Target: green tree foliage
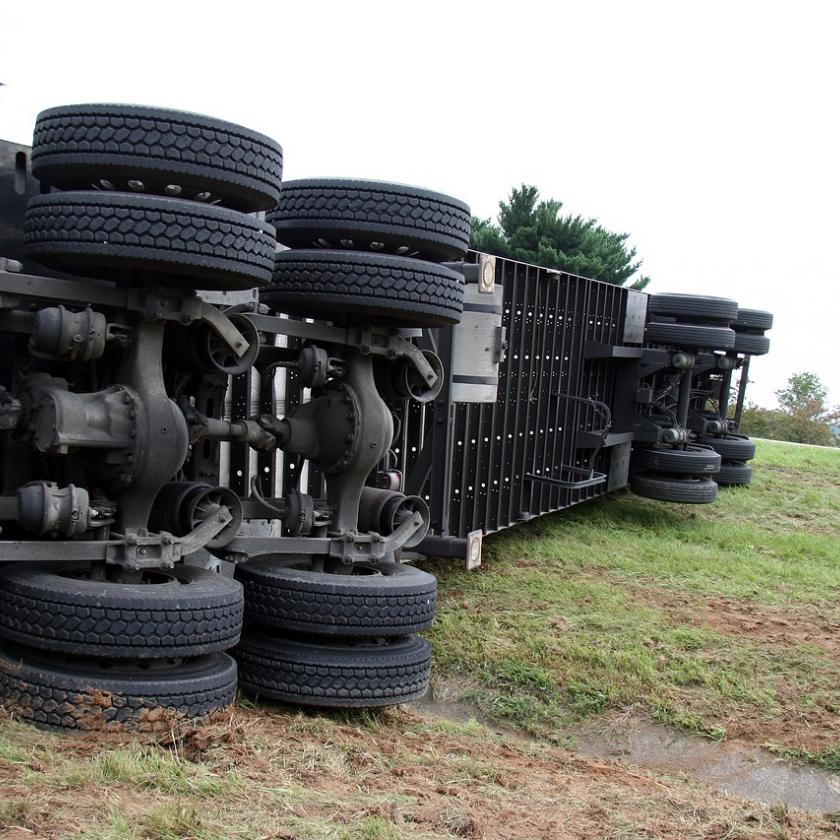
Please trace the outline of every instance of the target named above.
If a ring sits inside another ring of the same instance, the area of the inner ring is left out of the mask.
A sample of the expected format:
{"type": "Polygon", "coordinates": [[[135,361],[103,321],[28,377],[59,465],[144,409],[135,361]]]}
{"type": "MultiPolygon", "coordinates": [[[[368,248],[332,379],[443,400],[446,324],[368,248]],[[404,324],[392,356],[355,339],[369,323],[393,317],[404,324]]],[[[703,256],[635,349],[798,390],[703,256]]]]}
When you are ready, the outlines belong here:
{"type": "Polygon", "coordinates": [[[780,410],[763,408],[750,404],[743,412],[740,429],[742,433],[755,437],[825,446],[836,446],[838,441],[827,424],[794,417],[780,410]]]}
{"type": "Polygon", "coordinates": [[[633,278],[642,264],[636,258],[636,250],[626,245],[629,234],[609,232],[594,219],[586,219],[581,216],[561,215],[562,203],[554,199],[540,200],[537,187],[524,185],[512,189],[509,201],[501,201],[498,224],[489,219],[472,218],[471,247],[478,250],[619,285],[632,281],[631,288],[643,289],[651,278],[644,276],[633,278]]]}
{"type": "Polygon", "coordinates": [[[785,387],[775,392],[780,408],[768,410],[751,404],[743,413],[741,431],[751,436],[828,446],[836,446],[838,441],[830,425],[840,418],[839,409],[830,410],[827,404],[827,390],[816,374],[805,372],[792,375],[785,387]]]}
{"type": "Polygon", "coordinates": [[[826,421],[829,413],[826,404],[827,390],[816,374],[808,372],[795,373],[790,377],[786,386],[775,392],[781,409],[792,416],[818,421],[826,421]]]}

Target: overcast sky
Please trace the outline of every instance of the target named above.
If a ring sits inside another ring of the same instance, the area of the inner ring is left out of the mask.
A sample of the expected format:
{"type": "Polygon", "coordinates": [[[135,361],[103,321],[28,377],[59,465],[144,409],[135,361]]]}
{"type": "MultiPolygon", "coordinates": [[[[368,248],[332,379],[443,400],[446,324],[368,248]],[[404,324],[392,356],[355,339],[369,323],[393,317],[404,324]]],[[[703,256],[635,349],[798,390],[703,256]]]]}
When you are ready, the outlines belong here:
{"type": "Polygon", "coordinates": [[[724,295],[775,313],[770,355],[753,362],[750,396],[761,405],[775,405],[774,393],[794,371],[814,370],[829,387],[831,401],[840,402],[837,247],[840,188],[839,47],[840,5],[830,2],[560,2],[553,3],[364,2],[322,3],[171,2],[21,3],[4,6],[0,69],[0,138],[29,143],[36,114],[46,106],[82,102],[125,102],[175,107],[225,118],[264,132],[284,145],[285,177],[354,176],[400,181],[442,190],[468,202],[476,215],[493,216],[513,184],[532,183],[575,213],[596,216],[606,227],[628,232],[654,282],[650,289],[724,295]]]}

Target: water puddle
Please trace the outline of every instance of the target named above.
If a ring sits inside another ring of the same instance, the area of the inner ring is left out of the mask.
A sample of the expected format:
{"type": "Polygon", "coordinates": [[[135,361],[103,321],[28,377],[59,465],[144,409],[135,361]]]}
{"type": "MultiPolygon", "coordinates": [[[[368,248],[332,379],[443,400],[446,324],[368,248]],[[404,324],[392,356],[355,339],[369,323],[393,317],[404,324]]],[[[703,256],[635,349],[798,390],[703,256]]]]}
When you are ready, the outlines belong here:
{"type": "Polygon", "coordinates": [[[611,759],[654,769],[682,773],[729,794],[770,804],[782,802],[793,808],[831,812],[840,811],[840,776],[819,769],[794,765],[759,747],[733,742],[716,742],[675,733],[669,728],[631,719],[621,726],[606,730],[581,729],[575,733],[577,751],[586,756],[611,759]]]}
{"type": "MultiPolygon", "coordinates": [[[[769,804],[783,803],[792,808],[840,813],[840,775],[813,768],[794,765],[758,747],[735,742],[717,742],[679,734],[667,728],[632,717],[627,717],[607,728],[588,725],[563,732],[574,739],[576,752],[592,758],[611,760],[666,772],[683,774],[728,794],[769,804]]],[[[497,734],[523,736],[514,729],[505,726],[485,715],[454,686],[438,683],[423,698],[411,704],[423,716],[460,723],[475,720],[497,734]]]]}

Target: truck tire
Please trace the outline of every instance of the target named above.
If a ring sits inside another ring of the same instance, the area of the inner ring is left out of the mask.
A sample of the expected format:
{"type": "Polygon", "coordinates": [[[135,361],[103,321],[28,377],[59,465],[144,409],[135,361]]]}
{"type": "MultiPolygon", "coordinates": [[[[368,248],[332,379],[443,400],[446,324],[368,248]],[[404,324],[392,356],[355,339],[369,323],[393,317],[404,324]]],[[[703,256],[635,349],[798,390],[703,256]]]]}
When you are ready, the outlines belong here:
{"type": "Polygon", "coordinates": [[[24,222],[24,240],[28,255],[50,267],[142,285],[153,284],[186,286],[194,288],[225,290],[249,289],[269,282],[274,262],[275,242],[273,229],[265,223],[233,210],[154,196],[98,192],[72,192],[37,196],[29,203],[24,222]]]}
{"type": "Polygon", "coordinates": [[[144,573],[145,583],[130,584],[90,579],[90,563],[61,562],[36,566],[25,563],[10,564],[0,569],[0,637],[35,648],[77,655],[119,658],[149,659],[196,656],[224,650],[238,643],[242,625],[244,601],[242,586],[238,582],[203,569],[182,565],[169,570],[150,570],[144,573]]]}
{"type": "Polygon", "coordinates": [[[688,324],[649,322],[645,329],[645,338],[647,342],[694,350],[698,349],[715,350],[729,350],[734,346],[736,334],[730,328],[708,326],[696,324],[688,324]]]}
{"type": "Polygon", "coordinates": [[[390,255],[323,250],[293,250],[277,253],[272,285],[260,294],[260,299],[282,313],[336,321],[368,322],[374,320],[397,325],[434,327],[458,323],[462,312],[464,288],[462,275],[446,267],[415,259],[390,255]]]}
{"type": "Polygon", "coordinates": [[[274,558],[266,557],[246,562],[237,567],[236,575],[244,587],[247,620],[284,629],[318,635],[365,636],[404,636],[427,629],[433,622],[436,610],[437,582],[434,576],[416,567],[400,563],[354,564],[353,574],[334,574],[312,571],[305,568],[284,566],[274,558]]]}
{"type": "Polygon", "coordinates": [[[665,477],[638,473],[630,475],[630,489],[638,495],[661,501],[691,504],[700,504],[713,502],[717,495],[717,484],[711,478],[675,477],[671,476],[665,477]]]}
{"type": "Polygon", "coordinates": [[[292,248],[321,248],[387,253],[434,261],[457,260],[464,256],[469,246],[471,219],[469,206],[455,199],[433,191],[385,182],[342,179],[308,179],[286,182],[281,187],[278,205],[266,218],[277,230],[278,241],[292,248]]]}
{"type": "Polygon", "coordinates": [[[41,112],[36,121],[32,151],[32,174],[45,183],[63,190],[108,189],[129,192],[139,189],[148,194],[167,195],[184,199],[216,203],[245,212],[267,210],[276,204],[282,179],[283,155],[281,146],[266,136],[234,124],[189,112],[130,105],[93,104],[57,107],[41,112]]]}
{"type": "Polygon", "coordinates": [[[652,294],[648,301],[648,312],[675,317],[682,321],[690,320],[700,323],[710,322],[727,324],[736,319],[738,312],[738,305],[736,301],[727,298],[674,293],[652,294]]]}
{"type": "Polygon", "coordinates": [[[274,700],[307,706],[346,708],[363,708],[398,705],[423,696],[428,686],[431,664],[431,647],[424,639],[414,636],[397,637],[381,643],[365,640],[327,640],[275,637],[252,629],[247,631],[235,653],[239,664],[239,686],[247,693],[274,700]]]}
{"type": "Polygon", "coordinates": [[[730,461],[724,461],[721,465],[720,472],[715,478],[716,482],[722,486],[730,486],[749,485],[752,477],[752,469],[749,465],[742,462],[730,461]]]}
{"type": "Polygon", "coordinates": [[[710,447],[720,454],[723,460],[746,462],[754,458],[756,450],[754,442],[745,436],[725,435],[719,436],[698,436],[696,443],[710,447]]]}
{"type": "Polygon", "coordinates": [[[764,331],[772,328],[773,324],[773,314],[765,311],[751,309],[739,308],[737,317],[732,323],[732,328],[737,332],[753,330],[757,330],[764,331]]]}
{"type": "Polygon", "coordinates": [[[748,355],[763,355],[768,353],[770,348],[770,341],[767,336],[747,333],[737,332],[735,336],[735,341],[732,349],[736,352],[748,355]]]}
{"type": "Polygon", "coordinates": [[[130,731],[167,733],[178,720],[200,718],[229,706],[235,698],[237,674],[236,662],[227,654],[215,654],[184,661],[148,663],[116,662],[57,657],[4,641],[0,646],[0,703],[14,716],[43,728],[66,731],[90,731],[107,732],[130,731]]]}
{"type": "Polygon", "coordinates": [[[721,456],[711,448],[690,444],[682,448],[674,448],[667,446],[660,446],[634,449],[632,455],[632,468],[639,472],[666,473],[670,475],[685,475],[689,476],[714,475],[720,467],[721,456]]]}

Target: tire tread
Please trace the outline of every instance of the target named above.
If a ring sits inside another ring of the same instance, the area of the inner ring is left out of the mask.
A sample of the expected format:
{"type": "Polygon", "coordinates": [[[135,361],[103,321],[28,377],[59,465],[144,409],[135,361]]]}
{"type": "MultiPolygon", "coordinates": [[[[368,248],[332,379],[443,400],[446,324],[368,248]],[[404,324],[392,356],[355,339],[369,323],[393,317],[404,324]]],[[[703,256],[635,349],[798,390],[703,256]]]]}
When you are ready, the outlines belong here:
{"type": "MultiPolygon", "coordinates": [[[[247,619],[283,629],[322,635],[365,636],[397,636],[419,632],[430,627],[436,614],[437,581],[432,575],[410,566],[398,567],[396,576],[347,576],[332,574],[296,572],[291,570],[266,567],[257,561],[243,564],[236,572],[244,587],[247,619]]],[[[394,564],[381,564],[389,572],[394,564]]]]}
{"type": "Polygon", "coordinates": [[[102,273],[102,266],[172,273],[194,278],[196,287],[230,289],[249,288],[269,283],[274,262],[275,242],[270,226],[244,214],[218,207],[200,205],[176,199],[108,193],[79,192],[36,196],[30,203],[24,222],[24,240],[28,254],[34,258],[63,269],[77,265],[102,273]]]}
{"type": "Polygon", "coordinates": [[[729,350],[734,346],[736,335],[734,331],[726,327],[720,327],[692,324],[649,322],[646,327],[645,338],[647,342],[691,349],[729,350]]]}
{"type": "Polygon", "coordinates": [[[707,478],[696,480],[678,479],[673,477],[669,477],[636,473],[630,476],[630,486],[633,492],[638,495],[660,501],[688,504],[700,504],[713,502],[717,495],[717,484],[711,479],[707,478]]]}
{"type": "Polygon", "coordinates": [[[200,677],[174,676],[147,682],[113,679],[97,674],[86,677],[63,672],[39,661],[28,661],[24,647],[4,645],[0,649],[0,702],[12,715],[44,728],[65,731],[115,731],[126,730],[147,731],[170,730],[173,716],[180,719],[200,718],[229,706],[235,698],[237,673],[235,661],[225,654],[216,654],[212,659],[212,670],[200,677]]]}
{"type": "Polygon", "coordinates": [[[324,313],[338,315],[370,315],[401,323],[439,326],[458,322],[463,308],[463,277],[447,267],[409,258],[351,252],[310,250],[278,252],[272,285],[261,293],[261,299],[281,312],[324,318],[324,313]]]}
{"type": "Polygon", "coordinates": [[[728,324],[736,318],[738,313],[738,306],[736,301],[731,299],[718,297],[672,293],[660,293],[651,295],[648,302],[648,308],[649,312],[678,317],[679,319],[706,320],[728,324]]]}
{"type": "Polygon", "coordinates": [[[77,581],[51,574],[49,570],[11,566],[0,570],[0,637],[41,649],[82,655],[145,659],[203,655],[227,649],[238,643],[243,620],[244,596],[241,585],[234,581],[204,570],[185,567],[178,573],[201,583],[201,590],[188,584],[170,587],[149,586],[146,597],[139,597],[121,585],[82,585],[77,581]]]}
{"type": "Polygon", "coordinates": [[[172,181],[186,175],[209,185],[236,209],[251,211],[268,209],[276,204],[282,179],[283,153],[279,144],[265,136],[238,125],[192,113],[137,106],[105,105],[78,105],[50,109],[38,115],[33,139],[32,170],[37,178],[64,188],[84,187],[89,172],[98,170],[107,175],[111,170],[127,168],[172,176],[172,181]]]}
{"type": "Polygon", "coordinates": [[[311,248],[316,237],[363,239],[367,242],[354,241],[354,250],[365,250],[373,240],[394,248],[399,246],[403,237],[409,247],[417,249],[421,257],[433,259],[456,259],[464,256],[469,246],[471,220],[469,208],[460,201],[438,193],[394,184],[336,179],[313,179],[287,182],[282,185],[278,207],[267,218],[277,229],[278,241],[291,247],[311,248]]]}
{"type": "Polygon", "coordinates": [[[240,686],[247,692],[271,699],[305,705],[345,708],[360,708],[401,704],[421,696],[427,689],[431,665],[431,648],[425,640],[415,637],[406,640],[403,651],[393,652],[384,649],[374,654],[360,652],[356,655],[342,651],[337,653],[326,648],[318,650],[312,645],[290,644],[280,638],[266,642],[246,634],[236,652],[239,664],[240,686]]]}

